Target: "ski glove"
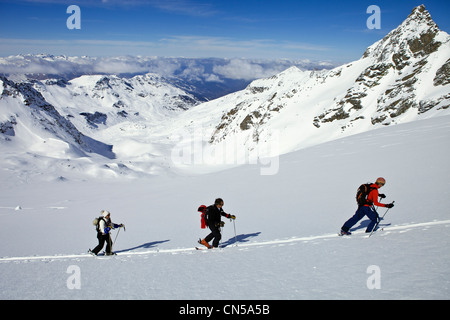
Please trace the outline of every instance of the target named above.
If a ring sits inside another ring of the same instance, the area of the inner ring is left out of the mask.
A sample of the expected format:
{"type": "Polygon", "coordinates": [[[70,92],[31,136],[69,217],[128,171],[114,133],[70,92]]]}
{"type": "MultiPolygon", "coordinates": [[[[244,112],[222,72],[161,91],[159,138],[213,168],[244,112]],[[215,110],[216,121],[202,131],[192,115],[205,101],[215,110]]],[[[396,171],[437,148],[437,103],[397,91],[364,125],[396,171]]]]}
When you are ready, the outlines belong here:
{"type": "Polygon", "coordinates": [[[379,197],[382,199],[386,198],[385,194],[379,194],[379,197]]]}
{"type": "Polygon", "coordinates": [[[388,204],[386,204],[385,207],[388,208],[389,208],[389,209],[394,207],[394,204],[392,203],[388,204]]]}
{"type": "Polygon", "coordinates": [[[111,228],[109,227],[107,227],[104,229],[104,233],[107,234],[110,232],[111,228]]]}
{"type": "Polygon", "coordinates": [[[235,220],[236,218],[237,217],[233,215],[229,215],[229,218],[235,220]]]}

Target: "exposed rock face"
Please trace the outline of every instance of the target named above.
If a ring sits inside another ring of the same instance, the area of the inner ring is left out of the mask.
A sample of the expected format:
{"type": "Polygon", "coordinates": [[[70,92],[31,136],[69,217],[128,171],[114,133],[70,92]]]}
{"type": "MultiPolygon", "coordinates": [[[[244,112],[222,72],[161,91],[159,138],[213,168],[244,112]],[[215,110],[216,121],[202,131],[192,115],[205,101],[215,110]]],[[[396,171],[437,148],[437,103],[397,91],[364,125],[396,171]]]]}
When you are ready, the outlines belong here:
{"type": "Polygon", "coordinates": [[[245,131],[250,141],[259,142],[270,128],[284,131],[277,123],[289,123],[289,126],[297,126],[299,134],[308,136],[321,134],[313,133],[307,123],[318,129],[336,124],[342,132],[352,129],[356,132],[365,130],[368,126],[387,125],[408,121],[432,110],[438,112],[447,109],[450,104],[450,36],[439,29],[423,5],[414,9],[402,24],[379,41],[368,48],[360,60],[328,71],[317,72],[301,71],[297,68],[292,68],[271,78],[254,81],[244,91],[237,93],[222,101],[228,105],[228,111],[225,111],[210,140],[211,143],[217,143],[234,134],[242,135],[245,131]]]}
{"type": "Polygon", "coordinates": [[[24,106],[21,110],[23,114],[11,116],[9,121],[0,124],[0,133],[10,136],[15,136],[15,132],[14,127],[18,125],[19,118],[27,116],[31,118],[37,128],[50,132],[54,137],[66,142],[82,152],[97,153],[111,159],[115,157],[112,151],[112,146],[102,143],[82,134],[69,120],[60,115],[53,105],[49,104],[39,92],[33,88],[32,84],[28,83],[16,83],[7,79],[4,77],[0,77],[3,84],[3,91],[0,97],[3,100],[9,98],[15,99],[18,104],[24,106]]]}

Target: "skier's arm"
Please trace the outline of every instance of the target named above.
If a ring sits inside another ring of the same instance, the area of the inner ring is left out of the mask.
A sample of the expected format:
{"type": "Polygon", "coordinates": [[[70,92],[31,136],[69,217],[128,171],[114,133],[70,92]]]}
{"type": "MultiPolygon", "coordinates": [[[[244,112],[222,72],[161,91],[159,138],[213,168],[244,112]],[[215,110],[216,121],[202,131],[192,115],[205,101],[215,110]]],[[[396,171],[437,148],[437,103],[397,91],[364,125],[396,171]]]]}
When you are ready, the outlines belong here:
{"type": "Polygon", "coordinates": [[[379,194],[377,189],[375,189],[371,191],[368,197],[368,200],[372,201],[375,206],[382,207],[386,207],[386,205],[379,202],[378,201],[379,194]]]}
{"type": "Polygon", "coordinates": [[[224,212],[221,212],[221,215],[227,218],[231,219],[235,219],[236,217],[234,215],[228,214],[224,212]]]}

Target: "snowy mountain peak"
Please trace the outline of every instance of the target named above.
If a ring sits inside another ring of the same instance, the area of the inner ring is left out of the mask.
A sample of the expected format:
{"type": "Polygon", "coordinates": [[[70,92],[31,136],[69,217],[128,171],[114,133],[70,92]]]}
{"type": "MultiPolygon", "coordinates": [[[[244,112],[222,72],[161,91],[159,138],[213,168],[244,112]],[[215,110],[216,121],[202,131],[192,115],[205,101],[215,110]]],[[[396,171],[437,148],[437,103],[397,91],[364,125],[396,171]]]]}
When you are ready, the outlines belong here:
{"type": "Polygon", "coordinates": [[[392,31],[384,38],[368,48],[362,58],[375,57],[380,61],[384,60],[388,57],[394,55],[393,59],[397,66],[403,68],[403,60],[407,59],[412,56],[418,57],[433,53],[441,46],[442,42],[448,42],[448,34],[442,32],[432,18],[429,12],[426,10],[424,4],[415,8],[405,21],[399,27],[392,31]]]}
{"type": "MultiPolygon", "coordinates": [[[[0,79],[0,145],[11,148],[10,154],[15,154],[15,147],[21,145],[22,155],[29,158],[35,154],[56,158],[76,159],[92,152],[102,155],[101,161],[109,161],[101,172],[115,170],[112,174],[158,172],[162,169],[177,167],[172,156],[182,149],[181,166],[194,159],[204,168],[205,162],[217,164],[241,164],[263,158],[276,156],[347,136],[390,125],[450,114],[450,36],[439,29],[424,6],[419,6],[394,30],[368,48],[361,59],[330,70],[305,71],[293,66],[275,75],[253,81],[245,89],[202,104],[192,92],[191,83],[180,83],[176,78],[150,74],[127,76],[105,74],[85,75],[71,79],[17,80],[5,77],[0,79]],[[188,145],[205,147],[203,155],[199,155],[197,148],[183,148],[188,145]],[[79,150],[74,156],[72,149],[79,150]]],[[[50,60],[67,58],[48,56],[50,60]]],[[[94,175],[101,171],[95,168],[94,175]]],[[[39,62],[48,57],[41,56],[39,62]]],[[[92,160],[92,168],[97,163],[92,160]]]]}
{"type": "Polygon", "coordinates": [[[425,5],[421,4],[423,5],[418,6],[413,9],[411,14],[408,17],[403,24],[409,24],[413,21],[414,21],[422,25],[427,24],[431,27],[437,27],[437,26],[433,20],[429,12],[426,10],[425,5]]]}
{"type": "Polygon", "coordinates": [[[253,81],[245,90],[198,107],[195,111],[197,116],[200,110],[209,117],[204,122],[215,126],[215,130],[208,139],[212,145],[216,144],[219,149],[227,141],[237,141],[248,150],[264,149],[261,144],[274,144],[273,136],[277,137],[278,150],[283,153],[341,137],[362,132],[382,126],[416,120],[425,115],[429,117],[448,113],[450,102],[449,72],[450,68],[450,37],[446,32],[440,31],[423,5],[416,8],[401,25],[372,46],[368,48],[362,59],[331,70],[313,71],[302,71],[297,68],[290,68],[272,77],[253,81]],[[220,110],[221,114],[214,118],[214,123],[210,122],[212,110],[220,110]]]}
{"type": "Polygon", "coordinates": [[[430,13],[426,10],[425,5],[421,5],[416,7],[412,10],[412,12],[405,21],[404,23],[408,24],[412,21],[415,21],[423,25],[423,24],[427,24],[431,27],[435,27],[436,25],[431,17],[430,13]]]}

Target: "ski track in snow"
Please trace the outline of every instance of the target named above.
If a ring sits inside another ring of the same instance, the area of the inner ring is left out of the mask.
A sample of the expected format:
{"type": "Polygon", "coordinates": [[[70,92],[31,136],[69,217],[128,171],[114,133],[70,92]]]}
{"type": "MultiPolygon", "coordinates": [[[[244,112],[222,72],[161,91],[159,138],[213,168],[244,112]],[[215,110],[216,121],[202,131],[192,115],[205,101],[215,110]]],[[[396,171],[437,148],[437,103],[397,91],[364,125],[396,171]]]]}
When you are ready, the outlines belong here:
{"type": "MultiPolygon", "coordinates": [[[[267,241],[255,242],[239,244],[233,244],[226,247],[234,247],[243,248],[290,244],[298,242],[307,242],[317,240],[337,238],[348,239],[361,238],[361,236],[368,238],[369,236],[364,230],[353,232],[351,236],[338,237],[337,233],[314,236],[296,237],[292,237],[288,239],[278,239],[267,241]]],[[[70,254],[66,255],[29,256],[19,257],[4,257],[0,258],[0,262],[4,263],[9,262],[34,261],[40,261],[47,262],[55,260],[66,259],[95,258],[103,258],[103,256],[94,257],[89,254],[70,254]]],[[[435,221],[437,220],[429,222],[404,224],[393,226],[389,226],[379,233],[374,233],[373,236],[382,235],[386,235],[393,232],[404,233],[416,228],[427,228],[439,225],[446,225],[450,226],[450,220],[435,221]]],[[[160,253],[174,254],[187,252],[196,251],[195,246],[188,248],[179,248],[158,250],[160,249],[136,252],[128,252],[119,255],[123,257],[132,256],[139,256],[160,253]]],[[[210,250],[199,250],[206,252],[210,250]]]]}

